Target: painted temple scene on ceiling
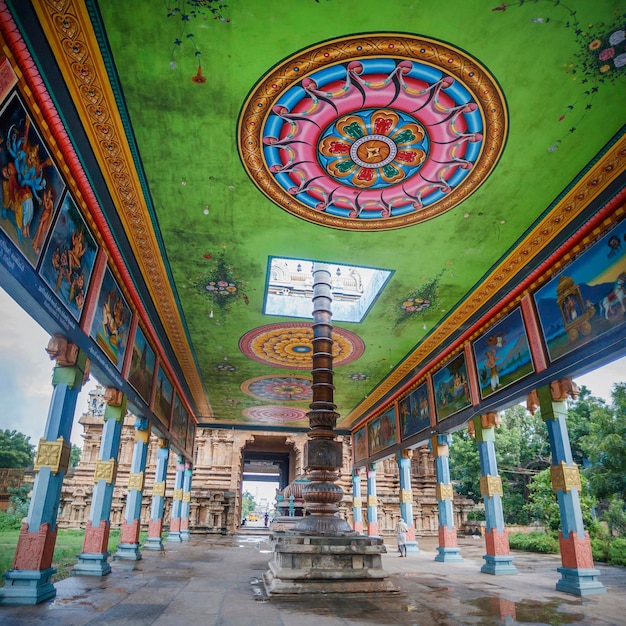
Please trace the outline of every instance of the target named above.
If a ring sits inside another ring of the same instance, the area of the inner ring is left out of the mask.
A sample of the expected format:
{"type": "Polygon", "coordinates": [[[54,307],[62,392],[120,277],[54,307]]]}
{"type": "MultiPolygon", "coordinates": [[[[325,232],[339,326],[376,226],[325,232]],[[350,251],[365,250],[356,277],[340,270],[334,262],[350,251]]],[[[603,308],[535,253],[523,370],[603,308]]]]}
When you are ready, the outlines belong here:
{"type": "Polygon", "coordinates": [[[105,272],[91,329],[91,335],[116,367],[121,372],[127,344],[131,317],[131,311],[122,293],[109,268],[105,272]]]}
{"type": "Polygon", "coordinates": [[[131,384],[146,403],[150,404],[151,393],[156,361],[154,352],[147,340],[141,328],[137,326],[134,340],[133,351],[128,379],[131,384]]]}
{"type": "Polygon", "coordinates": [[[433,380],[437,418],[439,422],[444,419],[471,405],[471,397],[469,385],[465,355],[461,353],[445,366],[436,372],[433,376],[433,380]]]}
{"type": "Polygon", "coordinates": [[[66,194],[62,207],[57,217],[41,263],[39,272],[46,284],[51,288],[77,321],[80,317],[89,286],[97,251],[97,246],[94,238],[70,195],[66,194]]]}
{"type": "Polygon", "coordinates": [[[14,94],[8,101],[0,116],[0,168],[2,184],[2,195],[0,211],[0,226],[34,267],[41,254],[51,227],[54,215],[61,201],[65,186],[59,172],[37,130],[34,123],[18,96],[14,94]]]}
{"type": "Polygon", "coordinates": [[[428,397],[428,387],[426,381],[409,394],[400,400],[398,404],[400,424],[401,439],[405,439],[429,427],[431,423],[431,412],[428,397]]]}
{"type": "Polygon", "coordinates": [[[492,327],[473,343],[473,349],[477,366],[481,397],[486,398],[498,390],[511,384],[534,371],[528,339],[519,307],[492,327]]]}
{"type": "Polygon", "coordinates": [[[623,221],[587,251],[566,267],[534,294],[535,301],[550,359],[554,361],[626,321],[626,221],[623,221]]]}
{"type": "Polygon", "coordinates": [[[156,386],[153,410],[155,414],[165,426],[169,426],[172,408],[173,390],[172,384],[161,366],[159,366],[156,381],[156,386]]]}
{"type": "Polygon", "coordinates": [[[369,454],[372,455],[384,449],[394,445],[398,442],[396,422],[396,413],[395,405],[376,418],[367,424],[368,434],[367,438],[369,454]]]}

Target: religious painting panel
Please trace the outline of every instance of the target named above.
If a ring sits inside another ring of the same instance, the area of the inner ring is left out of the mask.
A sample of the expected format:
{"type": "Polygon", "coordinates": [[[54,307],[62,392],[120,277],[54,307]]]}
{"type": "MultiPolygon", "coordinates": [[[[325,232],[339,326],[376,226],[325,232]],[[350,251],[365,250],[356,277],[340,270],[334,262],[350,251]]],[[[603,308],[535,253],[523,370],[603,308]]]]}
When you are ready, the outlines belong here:
{"type": "Polygon", "coordinates": [[[370,456],[397,443],[396,413],[395,405],[370,422],[368,424],[368,449],[370,456]]]}
{"type": "Polygon", "coordinates": [[[366,431],[366,427],[362,427],[362,428],[354,432],[352,437],[353,441],[353,451],[354,461],[356,462],[367,458],[367,450],[366,431]]]}
{"type": "Polygon", "coordinates": [[[147,340],[140,327],[137,325],[130,368],[128,378],[129,382],[149,406],[151,393],[156,360],[154,352],[147,340]]]}
{"type": "MultiPolygon", "coordinates": [[[[173,387],[167,376],[161,366],[159,366],[157,375],[155,396],[153,410],[155,414],[163,424],[169,427],[172,410],[173,387]]],[[[184,430],[183,432],[183,440],[184,438],[184,430]]],[[[186,421],[185,428],[186,430],[186,421]]]]}
{"type": "Polygon", "coordinates": [[[534,371],[528,339],[521,312],[518,308],[494,325],[477,340],[473,344],[474,355],[478,373],[480,392],[483,399],[494,393],[499,389],[506,387],[534,371]]]}
{"type": "Polygon", "coordinates": [[[550,360],[554,361],[626,322],[626,220],[615,228],[574,261],[534,294],[534,298],[550,360]]]}
{"type": "Polygon", "coordinates": [[[41,255],[55,215],[60,205],[65,188],[65,184],[56,165],[52,159],[31,117],[17,94],[13,93],[0,114],[0,142],[3,148],[0,152],[0,170],[2,174],[2,195],[0,211],[0,226],[34,268],[41,255]]]}
{"type": "Polygon", "coordinates": [[[115,366],[121,371],[127,344],[129,329],[132,313],[111,271],[107,268],[105,272],[91,329],[91,335],[115,366]]]}
{"type": "Polygon", "coordinates": [[[188,427],[186,445],[186,450],[191,454],[193,454],[195,439],[196,426],[193,419],[188,419],[188,427]]]}
{"type": "Polygon", "coordinates": [[[431,412],[428,397],[428,388],[426,383],[424,382],[399,402],[399,416],[400,422],[401,438],[405,439],[425,429],[430,427],[431,420],[430,418],[431,412]]]}
{"type": "Polygon", "coordinates": [[[471,396],[468,379],[466,362],[464,353],[461,353],[455,358],[433,375],[433,380],[437,418],[440,421],[445,419],[465,408],[471,405],[471,396]]]}
{"type": "MultiPolygon", "coordinates": [[[[173,405],[172,422],[170,430],[173,437],[185,447],[189,419],[188,414],[179,396],[176,394],[173,405]]],[[[159,393],[157,388],[157,398],[159,393]]],[[[155,401],[155,410],[156,408],[156,399],[155,401]]]]}
{"type": "Polygon", "coordinates": [[[77,321],[80,317],[91,278],[98,247],[74,201],[69,194],[66,194],[54,224],[39,270],[40,275],[46,284],[51,288],[77,321]]]}

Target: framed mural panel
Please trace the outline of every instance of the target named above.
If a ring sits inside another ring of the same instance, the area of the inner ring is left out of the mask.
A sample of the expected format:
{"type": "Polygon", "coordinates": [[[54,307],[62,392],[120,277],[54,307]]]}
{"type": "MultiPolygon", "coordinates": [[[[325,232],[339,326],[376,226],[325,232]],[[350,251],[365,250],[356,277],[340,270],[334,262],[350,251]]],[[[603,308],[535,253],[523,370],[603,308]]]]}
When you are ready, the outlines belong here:
{"type": "MultiPolygon", "coordinates": [[[[167,376],[161,366],[159,366],[157,376],[155,397],[153,411],[162,423],[169,428],[172,410],[173,394],[173,387],[167,376]]],[[[185,430],[183,430],[181,442],[184,440],[186,429],[186,422],[185,425],[185,430]]]]}
{"type": "Polygon", "coordinates": [[[60,205],[66,186],[35,125],[18,95],[14,92],[0,113],[0,141],[3,148],[0,152],[0,167],[2,182],[2,194],[0,212],[0,226],[34,268],[41,255],[55,215],[60,205]]]}
{"type": "MultiPolygon", "coordinates": [[[[186,447],[186,439],[188,427],[189,416],[178,395],[176,394],[173,405],[172,422],[170,431],[174,438],[184,446],[186,447]]],[[[157,397],[159,392],[157,388],[157,397]]],[[[156,407],[156,399],[155,401],[155,409],[156,407]]]]}
{"type": "Polygon", "coordinates": [[[152,384],[156,364],[155,354],[148,342],[139,325],[137,325],[134,342],[128,380],[145,402],[149,405],[151,396],[152,384]]]}
{"type": "Polygon", "coordinates": [[[425,381],[398,403],[399,413],[401,438],[405,439],[425,429],[430,427],[431,419],[431,411],[428,396],[428,387],[425,381]]]}
{"type": "Polygon", "coordinates": [[[579,257],[533,295],[550,360],[554,361],[616,327],[626,322],[626,220],[615,228],[579,257]]]}
{"type": "Polygon", "coordinates": [[[397,443],[398,442],[397,435],[396,418],[395,405],[367,424],[368,433],[367,431],[368,450],[370,455],[374,454],[397,443]]]}
{"type": "Polygon", "coordinates": [[[363,459],[367,458],[367,449],[366,430],[365,426],[353,433],[353,453],[355,462],[363,459]]]}
{"type": "Polygon", "coordinates": [[[106,268],[90,334],[120,372],[122,367],[128,339],[129,328],[132,315],[131,311],[121,291],[110,270],[106,268]]]}
{"type": "Polygon", "coordinates": [[[192,454],[194,449],[195,439],[196,425],[193,419],[188,419],[188,427],[186,445],[186,450],[192,454]]]}
{"type": "Polygon", "coordinates": [[[65,194],[64,200],[56,219],[38,272],[46,284],[50,287],[76,320],[79,320],[89,285],[98,248],[95,241],[75,203],[69,194],[65,194]]]}
{"type": "Polygon", "coordinates": [[[467,407],[471,405],[471,396],[468,379],[466,362],[464,353],[461,353],[455,358],[433,375],[433,382],[435,397],[437,420],[441,421],[467,407]]]}
{"type": "Polygon", "coordinates": [[[521,312],[519,307],[493,326],[473,343],[473,347],[479,382],[481,396],[483,399],[494,393],[499,389],[506,387],[534,371],[528,339],[521,312]]]}

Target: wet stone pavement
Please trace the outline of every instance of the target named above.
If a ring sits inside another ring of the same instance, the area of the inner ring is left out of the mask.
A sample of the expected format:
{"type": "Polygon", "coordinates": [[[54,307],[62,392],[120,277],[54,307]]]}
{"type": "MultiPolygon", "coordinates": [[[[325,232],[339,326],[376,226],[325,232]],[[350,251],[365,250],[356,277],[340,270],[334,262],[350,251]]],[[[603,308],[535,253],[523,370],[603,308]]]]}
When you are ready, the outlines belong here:
{"type": "Polygon", "coordinates": [[[54,600],[34,606],[0,606],[0,622],[3,626],[94,625],[256,626],[413,625],[429,626],[514,624],[585,625],[626,625],[626,568],[598,566],[608,593],[579,598],[555,590],[560,562],[559,556],[514,552],[518,576],[494,576],[480,573],[484,551],[484,540],[468,538],[460,540],[463,563],[435,563],[436,538],[419,538],[420,551],[400,560],[394,546],[389,546],[382,564],[401,593],[393,595],[354,595],[299,597],[293,600],[266,599],[261,581],[271,555],[269,534],[260,529],[250,529],[235,537],[194,536],[186,543],[166,543],[164,552],[144,551],[140,562],[113,561],[111,574],[102,578],[84,576],[72,577],[56,583],[57,595],[54,600]]]}

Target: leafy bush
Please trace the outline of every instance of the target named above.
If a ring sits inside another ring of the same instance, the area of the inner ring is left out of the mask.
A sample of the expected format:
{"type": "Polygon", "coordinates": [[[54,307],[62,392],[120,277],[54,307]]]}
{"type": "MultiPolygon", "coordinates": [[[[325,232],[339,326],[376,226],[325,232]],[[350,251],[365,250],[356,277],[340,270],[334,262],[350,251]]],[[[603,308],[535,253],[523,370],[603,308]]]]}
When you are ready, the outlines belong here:
{"type": "Polygon", "coordinates": [[[550,554],[554,554],[559,553],[559,543],[557,537],[551,533],[546,533],[534,532],[529,534],[520,533],[516,533],[509,535],[509,542],[510,548],[524,551],[535,552],[550,554]]]}
{"type": "Polygon", "coordinates": [[[615,538],[610,541],[608,552],[608,563],[612,565],[617,565],[626,566],[626,539],[619,538],[615,538]]]}
{"type": "Polygon", "coordinates": [[[608,509],[601,518],[607,522],[610,530],[614,535],[625,536],[626,534],[626,507],[624,501],[620,498],[614,495],[610,500],[608,509]]]}

